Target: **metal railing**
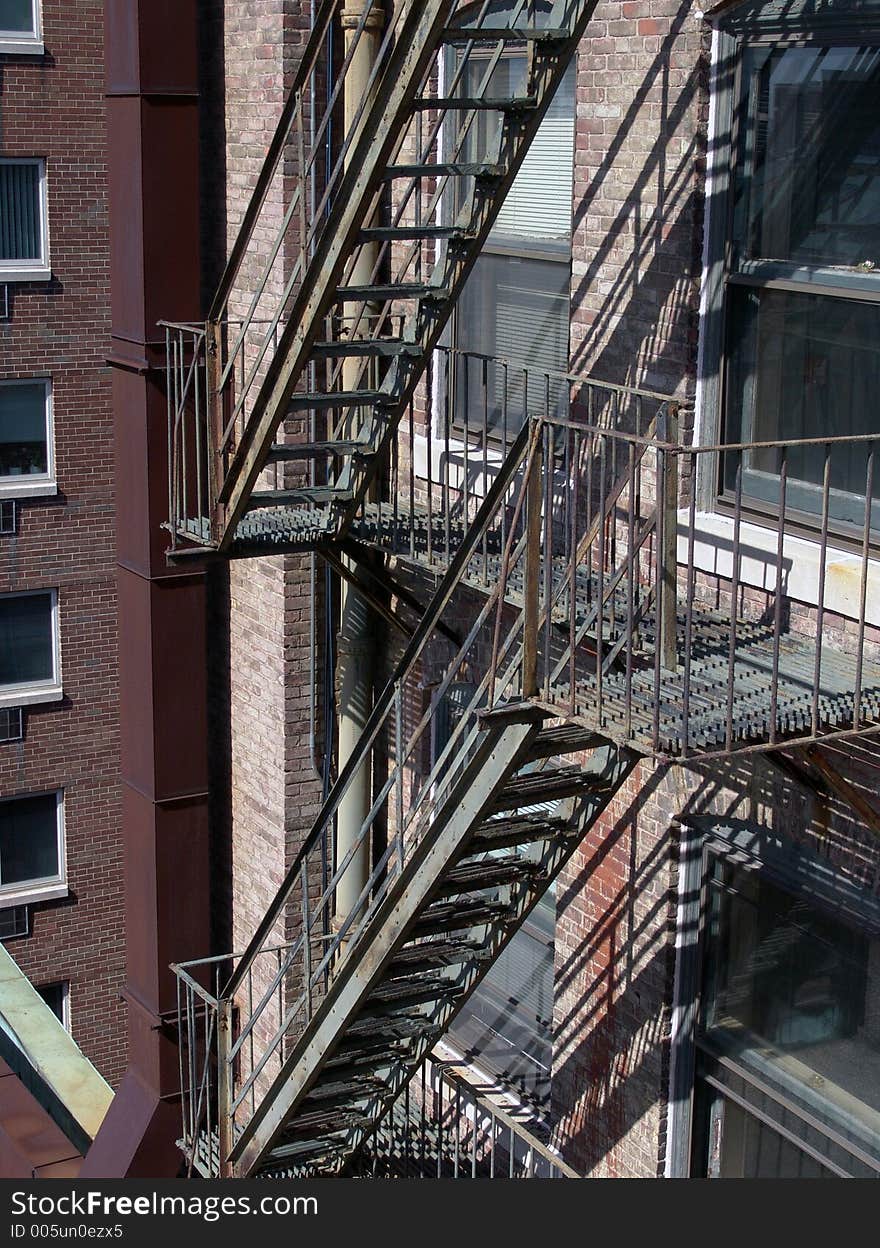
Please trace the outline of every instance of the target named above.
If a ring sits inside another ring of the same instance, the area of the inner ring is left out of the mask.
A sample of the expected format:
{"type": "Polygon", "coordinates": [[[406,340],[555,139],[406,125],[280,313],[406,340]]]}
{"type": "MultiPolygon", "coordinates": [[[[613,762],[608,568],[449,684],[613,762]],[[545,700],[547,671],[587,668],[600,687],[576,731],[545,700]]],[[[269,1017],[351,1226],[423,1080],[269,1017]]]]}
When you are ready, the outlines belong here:
{"type": "MultiPolygon", "coordinates": [[[[516,550],[526,540],[522,501],[536,444],[534,433],[526,426],[519,433],[387,685],[376,701],[357,748],[342,770],[252,941],[241,955],[175,966],[180,988],[181,1067],[183,1096],[183,1146],[192,1163],[207,1173],[219,1173],[284,1064],[292,1046],[307,1027],[344,960],[357,950],[382,902],[423,838],[430,835],[435,813],[461,777],[483,737],[478,718],[486,706],[489,677],[485,662],[494,634],[494,612],[501,588],[489,593],[448,663],[424,710],[418,663],[482,538],[503,509],[510,515],[508,540],[516,550]],[[340,803],[362,765],[379,744],[388,762],[387,777],[374,795],[372,807],[354,842],[340,863],[331,863],[335,822],[340,803]],[[452,683],[481,666],[485,671],[442,751],[427,770],[422,763],[441,704],[452,683]],[[383,844],[368,880],[346,915],[336,912],[338,888],[364,842],[383,844]]],[[[515,628],[496,648],[493,696],[499,701],[522,697],[522,654],[515,628]]]]}
{"type": "Polygon", "coordinates": [[[492,1094],[475,1083],[469,1067],[434,1056],[423,1059],[409,1083],[356,1160],[352,1172],[363,1177],[386,1178],[409,1177],[434,1178],[582,1178],[492,1094]]]}
{"type": "MultiPolygon", "coordinates": [[[[441,84],[437,60],[439,31],[454,22],[458,0],[432,0],[430,20],[425,5],[399,4],[389,16],[379,0],[366,0],[356,24],[346,29],[344,52],[333,51],[333,31],[342,6],[339,0],[322,0],[250,201],[205,323],[197,327],[163,323],[179,347],[168,356],[171,415],[172,494],[169,524],[174,540],[204,540],[205,520],[217,536],[218,510],[227,504],[252,450],[256,431],[266,417],[277,427],[285,414],[281,397],[299,384],[279,377],[295,354],[300,363],[289,368],[311,392],[378,388],[377,361],[364,359],[359,366],[339,356],[305,366],[318,335],[331,342],[401,335],[403,320],[399,302],[388,301],[381,310],[356,300],[347,311],[322,312],[326,299],[314,296],[315,276],[340,265],[337,285],[386,283],[396,285],[425,282],[442,257],[450,236],[468,225],[457,221],[460,205],[451,202],[455,162],[474,160],[475,124],[483,109],[461,110],[437,102],[443,97],[486,98],[505,49],[504,40],[478,50],[468,31],[480,26],[495,28],[490,0],[469,7],[452,66],[441,84]],[[382,108],[394,107],[394,86],[409,74],[421,103],[393,137],[376,125],[382,108]],[[384,169],[399,158],[410,168],[430,170],[396,179],[393,205],[386,229],[376,232],[387,184],[384,169]],[[335,132],[349,77],[357,72],[360,103],[342,136],[335,132]],[[185,458],[192,440],[207,448],[202,476],[188,480],[185,458]],[[197,358],[201,379],[182,377],[170,378],[188,360],[197,358]],[[309,342],[298,337],[305,322],[315,321],[309,342]],[[335,238],[332,265],[324,253],[324,241],[335,238]],[[405,242],[388,236],[388,227],[409,232],[405,242]],[[372,41],[367,74],[363,72],[366,40],[372,41]],[[190,509],[178,494],[188,489],[190,509]]],[[[358,409],[347,409],[334,420],[321,410],[308,413],[312,441],[320,428],[325,440],[342,437],[358,409]]],[[[540,26],[548,20],[530,0],[516,0],[503,23],[520,28],[540,26]]],[[[558,7],[561,23],[571,23],[583,6],[573,1],[558,7]]],[[[501,129],[479,160],[498,163],[501,129]]],[[[534,50],[528,51],[531,76],[534,50]]]]}

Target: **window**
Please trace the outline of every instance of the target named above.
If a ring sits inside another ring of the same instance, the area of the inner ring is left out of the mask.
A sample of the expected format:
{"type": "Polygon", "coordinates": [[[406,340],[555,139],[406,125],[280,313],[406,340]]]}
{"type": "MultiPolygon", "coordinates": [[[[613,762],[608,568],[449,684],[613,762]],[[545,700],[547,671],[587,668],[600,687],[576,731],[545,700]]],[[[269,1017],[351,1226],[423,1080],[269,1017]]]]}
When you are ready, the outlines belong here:
{"type": "Polygon", "coordinates": [[[0,595],[0,705],[23,705],[61,699],[58,615],[56,590],[42,590],[28,593],[0,595]]]}
{"type": "Polygon", "coordinates": [[[45,162],[37,159],[14,159],[2,158],[0,162],[0,282],[44,280],[51,275],[48,260],[48,227],[45,162]]]}
{"type": "Polygon", "coordinates": [[[696,1169],[713,1177],[784,1177],[877,1176],[880,1172],[880,1029],[880,940],[831,909],[768,876],[759,864],[747,865],[710,854],[708,861],[703,939],[703,980],[698,1034],[695,1157],[696,1169]]]}
{"type": "MultiPolygon", "coordinates": [[[[554,970],[556,905],[555,886],[551,886],[507,945],[451,1023],[448,1038],[455,1048],[538,1112],[549,1111],[553,1045],[554,970]]],[[[476,691],[472,683],[451,683],[432,720],[432,758],[436,763],[476,691]]],[[[519,813],[551,813],[556,803],[533,807],[519,813]]]]}
{"type": "MultiPolygon", "coordinates": [[[[727,442],[791,442],[825,437],[880,434],[880,411],[875,400],[880,376],[880,35],[865,37],[866,22],[853,40],[837,32],[831,38],[815,28],[777,39],[755,27],[746,32],[735,28],[722,39],[722,64],[735,66],[733,98],[717,108],[719,138],[729,131],[733,160],[720,233],[714,228],[713,252],[723,258],[721,287],[715,292],[720,360],[718,393],[723,439],[727,442]]],[[[868,448],[865,443],[826,449],[820,441],[811,446],[747,450],[742,457],[741,487],[744,504],[756,515],[777,513],[783,504],[781,481],[783,460],[786,467],[785,513],[808,529],[820,526],[827,471],[829,525],[844,538],[860,535],[865,522],[868,448]]],[[[721,465],[719,486],[723,499],[734,497],[739,456],[731,453],[721,465]]],[[[880,534],[880,476],[873,474],[870,525],[880,534]]]]}
{"type": "Polygon", "coordinates": [[[63,801],[61,792],[0,800],[0,905],[19,903],[24,899],[39,900],[66,895],[65,872],[63,801]]]}
{"type": "Polygon", "coordinates": [[[0,495],[17,496],[46,493],[54,489],[51,385],[47,379],[0,382],[0,495]]]}
{"type": "Polygon", "coordinates": [[[39,0],[0,0],[0,53],[13,54],[17,53],[31,55],[42,54],[43,50],[39,0]]]}
{"type": "MultiPolygon", "coordinates": [[[[516,432],[527,413],[544,412],[547,400],[545,372],[566,373],[569,365],[571,256],[576,70],[573,64],[566,74],[500,212],[487,243],[470,276],[453,317],[453,343],[459,349],[511,361],[520,369],[489,366],[485,379],[479,360],[457,361],[455,419],[466,413],[469,431],[493,433],[516,432]],[[522,368],[530,369],[529,392],[526,396],[522,368]]],[[[527,83],[526,57],[519,53],[503,56],[484,88],[490,57],[471,53],[458,88],[462,94],[507,97],[525,94],[527,83]]],[[[486,110],[478,115],[467,140],[466,160],[478,162],[490,159],[491,146],[501,115],[486,110]]],[[[505,25],[507,5],[494,5],[485,25],[505,25]]],[[[550,382],[550,403],[555,408],[563,399],[564,387],[550,382]]],[[[549,5],[537,5],[539,24],[547,24],[549,5]]]]}
{"type": "Polygon", "coordinates": [[[34,989],[51,1010],[61,1024],[69,1031],[69,984],[66,980],[54,983],[38,986],[34,989]]]}

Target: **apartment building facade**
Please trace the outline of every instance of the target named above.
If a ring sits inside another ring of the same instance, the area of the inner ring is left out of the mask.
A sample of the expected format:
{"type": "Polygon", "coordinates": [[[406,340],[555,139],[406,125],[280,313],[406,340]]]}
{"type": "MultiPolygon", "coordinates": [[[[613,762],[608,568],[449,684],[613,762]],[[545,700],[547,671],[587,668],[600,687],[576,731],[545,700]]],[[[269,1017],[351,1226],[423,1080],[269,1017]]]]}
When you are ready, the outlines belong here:
{"type": "MultiPolygon", "coordinates": [[[[681,445],[707,449],[681,461],[676,493],[680,598],[732,621],[716,665],[734,673],[746,626],[784,621],[785,635],[815,648],[798,676],[813,728],[785,749],[796,718],[737,729],[724,692],[715,751],[688,736],[643,758],[447,1032],[447,1051],[504,1093],[577,1172],[596,1176],[877,1174],[876,758],[870,734],[818,739],[821,652],[866,666],[877,661],[871,391],[876,359],[877,16],[870,3],[725,4],[711,10],[660,0],[600,4],[455,310],[409,423],[400,425],[389,501],[409,471],[413,497],[458,490],[469,465],[488,480],[523,420],[554,408],[588,423],[613,390],[622,409],[665,397],[675,404],[681,445]],[[589,382],[608,386],[603,401],[583,397],[589,382]]],[[[247,941],[304,841],[332,770],[323,757],[332,733],[333,590],[309,554],[234,560],[216,582],[229,607],[230,798],[230,949],[247,941]]],[[[297,4],[225,5],[226,229],[233,239],[304,45],[307,13],[297,4]]],[[[411,795],[427,780],[490,658],[487,652],[443,692],[431,740],[412,765],[411,795]]],[[[419,713],[431,704],[450,659],[448,639],[426,645],[414,695],[419,713]]],[[[393,621],[371,617],[375,692],[400,652],[393,621]]],[[[425,605],[439,577],[408,556],[394,546],[397,582],[425,605]]],[[[515,93],[526,72],[526,55],[512,50],[491,66],[489,94],[515,93]]],[[[516,24],[516,3],[462,6],[462,47],[468,23],[516,24]]],[[[473,621],[480,598],[461,591],[444,617],[461,635],[473,621]]],[[[750,688],[767,694],[779,675],[779,645],[750,688]]],[[[241,271],[238,316],[244,315],[271,233],[253,271],[241,271]]],[[[470,59],[462,92],[476,92],[490,54],[470,59]]],[[[335,30],[339,48],[364,11],[352,4],[335,30]]],[[[439,74],[455,80],[456,46],[453,40],[439,74]]],[[[282,192],[268,214],[281,227],[288,199],[282,192]]],[[[405,614],[413,604],[391,588],[391,602],[405,614]]],[[[538,23],[553,24],[550,5],[536,5],[538,23]]],[[[462,158],[480,161],[482,133],[462,158]]],[[[393,192],[381,220],[394,220],[393,192]]]]}
{"type": "Polygon", "coordinates": [[[0,689],[0,920],[5,946],[104,1076],[114,1083],[125,1069],[123,893],[120,824],[114,481],[109,358],[109,234],[102,4],[97,0],[71,6],[48,0],[11,0],[0,8],[0,436],[0,611],[3,620],[0,689]]]}

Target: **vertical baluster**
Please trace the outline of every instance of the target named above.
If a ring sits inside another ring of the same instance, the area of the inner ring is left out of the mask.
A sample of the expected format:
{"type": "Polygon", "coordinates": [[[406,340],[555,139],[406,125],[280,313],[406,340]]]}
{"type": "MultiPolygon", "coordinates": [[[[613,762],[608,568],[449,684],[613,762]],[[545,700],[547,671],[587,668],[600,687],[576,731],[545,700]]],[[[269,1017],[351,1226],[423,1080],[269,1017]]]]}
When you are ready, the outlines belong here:
{"type": "Polygon", "coordinates": [[[829,517],[831,462],[831,446],[826,444],[823,475],[822,515],[816,636],[816,649],[812,699],[811,734],[816,737],[819,726],[819,706],[821,679],[821,667],[823,648],[823,633],[825,609],[825,594],[829,517]]]}
{"type": "MultiPolygon", "coordinates": [[[[482,480],[480,489],[476,492],[475,505],[475,510],[479,509],[479,501],[488,491],[488,360],[483,356],[481,374],[482,396],[482,480]]],[[[489,525],[484,532],[482,542],[483,568],[483,585],[487,587],[489,583],[488,568],[488,557],[489,525]]]]}
{"type": "Polygon", "coordinates": [[[303,989],[305,996],[306,1022],[310,1022],[312,1015],[312,973],[311,950],[311,920],[307,865],[305,858],[300,870],[301,906],[303,965],[303,989]]]}
{"type": "Polygon", "coordinates": [[[687,757],[689,753],[690,709],[690,690],[692,663],[693,631],[693,612],[695,588],[695,539],[697,456],[693,454],[689,455],[690,466],[690,496],[689,503],[685,622],[684,671],[682,723],[682,756],[687,757]]]}
{"type": "Polygon", "coordinates": [[[596,634],[596,715],[597,727],[601,730],[603,723],[603,649],[605,581],[606,493],[606,438],[600,435],[599,466],[599,496],[597,509],[598,529],[598,584],[596,634]]]}
{"type": "Polygon", "coordinates": [[[741,534],[742,502],[742,451],[738,453],[735,493],[734,531],[733,543],[730,624],[728,658],[728,683],[726,705],[725,748],[731,750],[733,738],[733,711],[735,684],[735,672],[737,641],[738,603],[740,588],[741,534]]]}
{"type": "Polygon", "coordinates": [[[399,679],[395,687],[395,741],[397,777],[396,782],[396,809],[399,870],[403,871],[405,860],[404,831],[404,726],[403,720],[404,712],[403,685],[399,679]]]}
{"type": "Polygon", "coordinates": [[[569,711],[572,716],[576,715],[577,701],[576,643],[577,629],[577,583],[578,561],[577,557],[578,537],[578,528],[577,524],[579,507],[581,449],[582,445],[582,436],[579,431],[574,433],[574,446],[572,470],[572,503],[570,511],[569,546],[568,553],[569,575],[569,711]]]}
{"type": "MultiPolygon", "coordinates": [[[[409,516],[408,521],[410,559],[415,560],[415,435],[414,406],[412,401],[409,406],[409,468],[408,491],[409,516]]],[[[431,413],[429,407],[426,413],[427,448],[429,460],[431,452],[431,413]]]]}
{"type": "Polygon", "coordinates": [[[635,590],[638,555],[635,549],[636,520],[635,507],[636,447],[631,441],[628,446],[628,496],[627,541],[626,614],[626,630],[624,731],[628,740],[632,734],[632,687],[634,638],[635,590]]]}
{"type": "Polygon", "coordinates": [[[550,701],[551,650],[552,636],[553,548],[553,489],[555,473],[555,428],[549,424],[549,398],[550,394],[549,373],[545,377],[545,413],[547,421],[545,428],[544,484],[543,600],[544,616],[544,699],[550,701]]]}
{"type": "Polygon", "coordinates": [[[445,364],[446,382],[445,391],[443,467],[442,485],[445,537],[445,559],[447,566],[451,559],[451,535],[450,446],[451,409],[455,399],[451,388],[457,388],[457,367],[453,367],[454,363],[451,350],[445,354],[445,364]]]}
{"type": "Polygon", "coordinates": [[[181,980],[176,975],[175,980],[176,984],[178,1059],[179,1084],[181,1097],[180,1103],[182,1126],[182,1137],[185,1143],[187,1142],[187,1115],[186,1111],[187,1099],[185,1081],[184,1052],[185,1048],[184,1037],[184,1022],[181,1003],[181,980]]]}
{"type": "Polygon", "coordinates": [[[874,442],[868,442],[868,454],[866,472],[865,508],[862,543],[858,628],[853,721],[853,728],[860,729],[863,676],[863,659],[867,590],[873,498],[874,442]]]}
{"type": "Polygon", "coordinates": [[[782,617],[783,588],[784,580],[784,554],[785,522],[787,507],[787,448],[782,447],[779,479],[780,491],[775,576],[775,594],[773,632],[770,720],[770,744],[776,743],[778,734],[778,681],[782,617]]]}
{"type": "MultiPolygon", "coordinates": [[[[248,1002],[248,1022],[252,1024],[254,1011],[253,1002],[253,967],[249,966],[247,974],[248,1002]]],[[[253,1073],[255,1062],[254,1037],[254,1029],[252,1025],[248,1033],[250,1065],[248,1074],[253,1073]]],[[[250,1090],[252,1116],[256,1111],[256,1087],[253,1083],[250,1090]]]]}

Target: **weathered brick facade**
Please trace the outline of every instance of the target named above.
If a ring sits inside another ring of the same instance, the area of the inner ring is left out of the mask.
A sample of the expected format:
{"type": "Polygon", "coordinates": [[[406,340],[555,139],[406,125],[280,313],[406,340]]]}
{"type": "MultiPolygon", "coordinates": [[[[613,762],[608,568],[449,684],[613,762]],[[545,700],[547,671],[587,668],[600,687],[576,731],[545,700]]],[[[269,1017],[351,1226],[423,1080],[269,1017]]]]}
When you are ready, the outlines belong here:
{"type": "Polygon", "coordinates": [[[8,949],[36,985],[68,981],[73,1036],[110,1081],[120,1076],[126,1065],[123,1001],[122,869],[118,772],[116,599],[113,524],[114,513],[109,369],[108,238],[102,0],[86,0],[73,6],[54,0],[42,0],[45,57],[0,56],[0,156],[45,157],[47,171],[51,280],[9,286],[10,317],[0,324],[0,379],[52,376],[58,496],[21,500],[17,535],[0,537],[0,593],[53,586],[59,594],[63,702],[28,708],[24,742],[0,745],[0,797],[64,789],[69,897],[32,906],[30,937],[9,941],[8,949]]]}

